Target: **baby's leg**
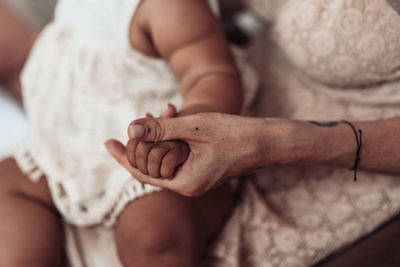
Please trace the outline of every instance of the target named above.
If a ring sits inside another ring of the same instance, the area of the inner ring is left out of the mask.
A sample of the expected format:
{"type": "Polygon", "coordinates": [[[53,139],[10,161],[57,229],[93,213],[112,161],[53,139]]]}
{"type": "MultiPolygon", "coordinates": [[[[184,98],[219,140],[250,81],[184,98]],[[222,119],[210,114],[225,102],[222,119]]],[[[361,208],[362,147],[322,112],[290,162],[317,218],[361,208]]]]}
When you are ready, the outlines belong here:
{"type": "Polygon", "coordinates": [[[202,265],[201,257],[206,245],[206,241],[213,237],[222,225],[232,207],[232,194],[229,187],[222,187],[212,191],[203,197],[187,198],[168,191],[163,191],[145,196],[134,201],[126,207],[119,219],[116,230],[116,238],[118,250],[122,263],[127,267],[160,267],[198,267],[202,265]]]}
{"type": "Polygon", "coordinates": [[[0,163],[0,266],[15,267],[62,267],[62,227],[60,218],[56,211],[52,202],[47,184],[46,179],[41,179],[40,183],[36,184],[32,183],[19,169],[14,160],[8,159],[0,163]]]}

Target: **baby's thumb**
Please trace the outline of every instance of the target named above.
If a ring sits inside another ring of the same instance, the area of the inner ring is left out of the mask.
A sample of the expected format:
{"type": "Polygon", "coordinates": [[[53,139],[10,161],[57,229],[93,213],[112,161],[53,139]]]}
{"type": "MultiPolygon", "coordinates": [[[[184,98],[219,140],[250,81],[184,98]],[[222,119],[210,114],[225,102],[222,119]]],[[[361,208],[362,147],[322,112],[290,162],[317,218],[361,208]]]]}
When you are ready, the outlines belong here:
{"type": "Polygon", "coordinates": [[[161,117],[166,118],[172,118],[177,116],[177,112],[176,107],[172,104],[169,103],[167,109],[162,113],[161,117]]]}
{"type": "Polygon", "coordinates": [[[164,141],[177,140],[188,141],[193,139],[193,133],[197,130],[190,125],[192,124],[188,117],[181,117],[179,118],[146,118],[137,120],[131,123],[128,130],[128,134],[130,138],[138,141],[153,142],[159,142],[164,141]]]}

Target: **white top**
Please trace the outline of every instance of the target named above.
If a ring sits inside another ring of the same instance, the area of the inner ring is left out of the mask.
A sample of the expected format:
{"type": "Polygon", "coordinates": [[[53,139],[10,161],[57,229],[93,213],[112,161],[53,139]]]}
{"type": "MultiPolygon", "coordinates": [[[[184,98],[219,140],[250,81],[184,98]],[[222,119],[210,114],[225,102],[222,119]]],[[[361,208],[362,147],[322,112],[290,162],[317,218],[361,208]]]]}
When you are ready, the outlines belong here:
{"type": "Polygon", "coordinates": [[[291,69],[305,83],[309,86],[315,88],[331,97],[349,102],[356,102],[366,104],[398,104],[400,100],[399,88],[400,84],[400,37],[399,32],[400,16],[385,0],[351,1],[336,0],[328,1],[314,1],[310,0],[299,2],[295,0],[283,0],[277,4],[273,29],[273,37],[291,69]]]}
{"type": "Polygon", "coordinates": [[[131,20],[140,1],[136,0],[61,0],[58,4],[54,21],[45,28],[33,49],[22,76],[23,92],[27,114],[32,125],[28,142],[16,157],[22,169],[29,173],[32,179],[39,179],[42,171],[46,175],[56,205],[67,221],[77,225],[89,225],[113,220],[127,202],[140,195],[156,190],[153,186],[144,186],[138,182],[108,154],[104,146],[106,140],[114,138],[123,142],[127,141],[127,126],[133,119],[145,116],[147,111],[156,115],[171,102],[180,106],[179,84],[166,61],[145,56],[131,47],[129,41],[129,28],[131,20]]]}
{"type": "MultiPolygon", "coordinates": [[[[127,127],[132,120],[143,117],[148,112],[157,115],[171,102],[179,108],[182,102],[178,82],[167,61],[147,56],[132,48],[129,39],[130,23],[141,0],[60,0],[56,9],[55,20],[44,29],[32,51],[22,75],[22,85],[26,111],[32,127],[26,145],[16,153],[15,157],[22,170],[37,182],[45,173],[56,206],[69,223],[81,226],[97,224],[113,226],[117,217],[127,203],[142,195],[158,190],[156,187],[141,184],[113,159],[105,149],[104,142],[111,138],[127,143],[127,127]]],[[[246,103],[248,104],[257,87],[257,79],[251,68],[245,65],[243,55],[238,54],[238,64],[243,66],[244,83],[251,90],[246,90],[246,103]]],[[[214,12],[218,12],[215,0],[209,0],[210,5],[214,12]]]]}
{"type": "MultiPolygon", "coordinates": [[[[384,0],[247,0],[255,3],[254,9],[263,14],[272,14],[271,25],[261,36],[254,52],[264,85],[257,99],[258,105],[257,116],[320,121],[375,121],[400,116],[400,15],[384,0]]],[[[335,251],[342,249],[369,233],[400,212],[400,175],[389,175],[358,171],[358,182],[353,181],[354,172],[347,169],[319,165],[286,164],[269,166],[259,171],[255,179],[246,179],[242,196],[223,231],[212,255],[217,267],[238,267],[244,262],[248,266],[311,267],[335,251]]],[[[363,128],[363,144],[369,141],[371,133],[363,128]]],[[[355,141],[353,145],[356,149],[356,140],[350,127],[348,127],[348,138],[355,141]]],[[[375,153],[362,146],[362,154],[375,153]]],[[[326,149],[330,148],[330,144],[326,143],[326,149]]]]}

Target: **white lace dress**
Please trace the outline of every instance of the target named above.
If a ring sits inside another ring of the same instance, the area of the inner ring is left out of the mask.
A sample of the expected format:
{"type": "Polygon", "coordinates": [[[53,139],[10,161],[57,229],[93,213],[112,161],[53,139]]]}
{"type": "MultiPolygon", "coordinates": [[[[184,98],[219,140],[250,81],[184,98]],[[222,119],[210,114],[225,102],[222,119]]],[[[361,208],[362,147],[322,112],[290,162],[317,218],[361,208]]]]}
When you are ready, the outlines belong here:
{"type": "MultiPolygon", "coordinates": [[[[400,15],[384,0],[249,0],[257,12],[270,20],[271,26],[259,39],[254,49],[255,60],[263,78],[262,90],[258,100],[258,115],[264,117],[280,117],[303,120],[330,121],[348,120],[353,121],[370,121],[400,116],[400,15]]],[[[358,172],[358,182],[353,182],[353,172],[346,169],[323,166],[305,166],[292,164],[283,166],[270,166],[261,171],[255,179],[247,179],[241,199],[212,253],[215,266],[224,267],[305,267],[314,264],[328,255],[348,245],[368,234],[400,212],[400,176],[358,172]]],[[[364,132],[364,141],[368,143],[368,132],[364,132]]]]}
{"type": "Polygon", "coordinates": [[[26,111],[31,125],[29,139],[15,154],[15,158],[23,171],[35,182],[46,175],[55,204],[67,222],[79,226],[102,224],[112,227],[118,215],[127,203],[140,196],[159,190],[155,187],[141,184],[136,180],[108,154],[103,143],[111,138],[127,142],[127,125],[134,119],[144,117],[147,112],[157,115],[171,102],[179,107],[181,103],[178,82],[166,60],[150,58],[133,49],[129,42],[129,25],[141,0],[60,0],[56,9],[55,20],[43,30],[28,60],[22,76],[22,85],[26,111]]]}

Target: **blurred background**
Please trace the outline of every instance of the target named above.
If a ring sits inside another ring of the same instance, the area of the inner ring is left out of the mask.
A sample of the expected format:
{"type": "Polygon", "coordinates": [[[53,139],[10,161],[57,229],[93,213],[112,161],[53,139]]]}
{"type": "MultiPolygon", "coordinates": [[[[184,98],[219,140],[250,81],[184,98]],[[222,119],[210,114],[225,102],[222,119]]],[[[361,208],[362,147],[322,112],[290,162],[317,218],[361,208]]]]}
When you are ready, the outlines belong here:
{"type": "MultiPolygon", "coordinates": [[[[17,54],[20,50],[27,46],[18,47],[17,40],[29,40],[31,35],[40,30],[52,17],[56,0],[0,0],[0,22],[3,27],[0,27],[0,47],[2,51],[9,51],[3,47],[14,47],[17,54]]],[[[16,98],[12,96],[10,89],[6,90],[6,84],[11,84],[6,80],[7,70],[0,68],[0,124],[2,125],[0,133],[0,155],[24,139],[28,128],[28,123],[21,108],[21,105],[16,98]]],[[[0,61],[7,62],[7,54],[3,55],[0,51],[0,61]]]]}

